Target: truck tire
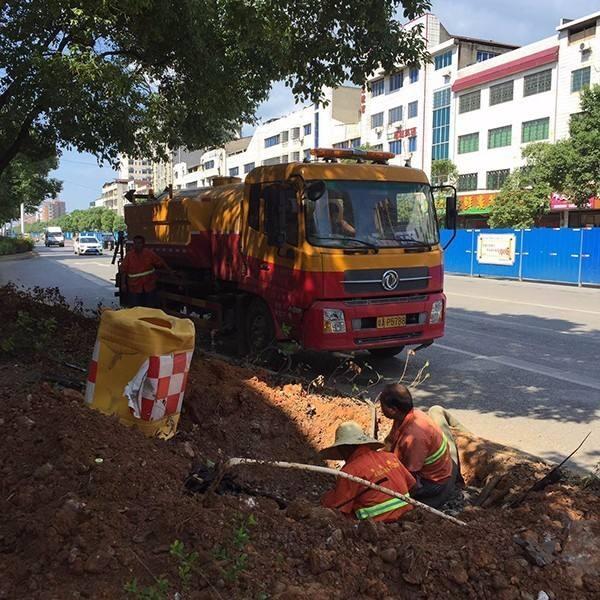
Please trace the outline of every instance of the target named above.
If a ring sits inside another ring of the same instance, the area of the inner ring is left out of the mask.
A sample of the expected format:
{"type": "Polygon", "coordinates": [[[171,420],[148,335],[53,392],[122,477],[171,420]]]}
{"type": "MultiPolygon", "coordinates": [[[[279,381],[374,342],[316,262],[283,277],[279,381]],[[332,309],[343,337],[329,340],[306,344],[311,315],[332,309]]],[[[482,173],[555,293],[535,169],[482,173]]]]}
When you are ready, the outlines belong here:
{"type": "Polygon", "coordinates": [[[257,299],[252,301],[246,313],[245,327],[246,346],[250,355],[256,355],[272,344],[275,338],[275,330],[273,320],[267,305],[262,301],[257,299]]]}
{"type": "Polygon", "coordinates": [[[376,358],[391,358],[395,356],[404,350],[404,346],[391,346],[393,347],[375,348],[368,350],[371,355],[376,358]]]}

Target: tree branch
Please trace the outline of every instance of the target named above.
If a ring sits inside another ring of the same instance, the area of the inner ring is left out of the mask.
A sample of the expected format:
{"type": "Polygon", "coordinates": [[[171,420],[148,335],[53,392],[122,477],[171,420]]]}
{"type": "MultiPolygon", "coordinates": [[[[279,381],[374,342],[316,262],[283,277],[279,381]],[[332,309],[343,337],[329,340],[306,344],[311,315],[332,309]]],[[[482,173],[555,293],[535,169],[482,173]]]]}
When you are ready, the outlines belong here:
{"type": "Polygon", "coordinates": [[[38,113],[37,107],[30,112],[25,120],[22,124],[16,137],[6,151],[5,150],[0,158],[0,175],[1,175],[20,150],[29,133],[32,124],[38,113]]]}

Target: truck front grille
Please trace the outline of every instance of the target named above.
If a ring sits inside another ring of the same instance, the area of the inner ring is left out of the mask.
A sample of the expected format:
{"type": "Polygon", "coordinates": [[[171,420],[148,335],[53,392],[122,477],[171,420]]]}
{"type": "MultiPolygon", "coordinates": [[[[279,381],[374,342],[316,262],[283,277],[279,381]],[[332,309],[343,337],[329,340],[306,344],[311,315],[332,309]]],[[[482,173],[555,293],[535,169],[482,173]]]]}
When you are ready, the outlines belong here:
{"type": "Polygon", "coordinates": [[[359,346],[371,343],[394,341],[403,341],[412,339],[420,337],[424,333],[421,331],[417,331],[419,332],[414,332],[403,334],[390,335],[364,338],[354,338],[354,343],[359,346]]]}

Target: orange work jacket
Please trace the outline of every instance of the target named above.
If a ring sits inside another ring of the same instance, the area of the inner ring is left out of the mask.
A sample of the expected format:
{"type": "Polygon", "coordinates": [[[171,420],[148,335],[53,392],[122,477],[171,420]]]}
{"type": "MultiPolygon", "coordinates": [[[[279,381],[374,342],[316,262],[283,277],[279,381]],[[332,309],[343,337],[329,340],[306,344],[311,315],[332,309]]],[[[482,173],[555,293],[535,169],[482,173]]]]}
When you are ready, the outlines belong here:
{"type": "MultiPolygon", "coordinates": [[[[398,520],[407,512],[412,510],[413,506],[401,500],[343,478],[338,478],[335,488],[326,493],[322,498],[321,502],[323,506],[338,510],[350,517],[361,519],[372,519],[376,521],[392,522],[398,520]]],[[[374,450],[366,446],[359,446],[354,452],[341,470],[346,473],[362,478],[405,495],[416,483],[414,478],[392,453],[374,450]]]]}
{"type": "Polygon", "coordinates": [[[444,483],[452,474],[452,462],[447,440],[441,429],[432,420],[428,415],[417,409],[413,409],[400,424],[395,422],[386,441],[387,445],[409,471],[423,479],[438,483],[444,483]]]}
{"type": "Polygon", "coordinates": [[[144,248],[139,253],[132,249],[126,255],[121,265],[121,271],[127,275],[127,286],[129,291],[133,293],[152,292],[156,287],[156,279],[155,268],[166,268],[166,263],[156,253],[149,249],[144,248]]]}

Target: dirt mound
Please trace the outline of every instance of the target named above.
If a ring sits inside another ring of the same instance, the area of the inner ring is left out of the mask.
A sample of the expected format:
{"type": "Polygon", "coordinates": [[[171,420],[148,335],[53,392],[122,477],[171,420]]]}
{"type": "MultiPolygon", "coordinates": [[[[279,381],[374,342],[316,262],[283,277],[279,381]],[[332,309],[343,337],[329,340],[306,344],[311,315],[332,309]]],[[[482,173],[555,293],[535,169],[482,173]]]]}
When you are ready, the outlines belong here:
{"type": "MultiPolygon", "coordinates": [[[[468,598],[535,599],[542,590],[551,598],[595,598],[600,594],[599,495],[576,481],[560,483],[530,495],[517,509],[501,508],[506,494],[488,508],[468,507],[459,517],[469,523],[464,529],[414,510],[404,522],[393,525],[351,522],[315,503],[332,481],[292,472],[244,470],[241,481],[280,497],[288,507],[280,509],[275,501],[252,493],[211,497],[186,494],[182,481],[198,460],[245,456],[319,463],[318,449],[330,441],[338,421],[352,418],[367,426],[371,417],[366,407],[350,400],[306,394],[298,384],[277,385],[264,373],[245,369],[196,353],[179,434],[168,443],[149,439],[84,406],[78,393],[42,382],[55,368],[64,368],[56,378],[83,379],[60,360],[76,339],[93,342],[97,322],[66,314],[54,337],[53,352],[26,362],[23,355],[0,358],[0,452],[3,458],[0,468],[0,598],[173,598],[178,591],[183,598],[305,599],[358,598],[468,598]]],[[[497,460],[503,450],[467,437],[460,444],[468,482],[483,488],[490,476],[500,473],[510,494],[538,479],[543,468],[524,460],[497,460]]],[[[64,308],[40,307],[5,290],[0,308],[0,320],[14,318],[17,310],[54,319],[64,308]]]]}

